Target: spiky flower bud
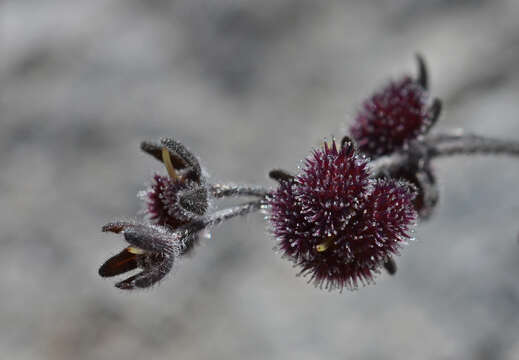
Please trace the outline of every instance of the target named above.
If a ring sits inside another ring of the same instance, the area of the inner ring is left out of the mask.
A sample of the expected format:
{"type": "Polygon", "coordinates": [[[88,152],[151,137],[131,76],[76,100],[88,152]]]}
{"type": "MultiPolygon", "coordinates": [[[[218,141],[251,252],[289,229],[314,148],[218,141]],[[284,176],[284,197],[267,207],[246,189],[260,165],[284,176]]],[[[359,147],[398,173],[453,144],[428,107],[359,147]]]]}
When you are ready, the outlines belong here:
{"type": "Polygon", "coordinates": [[[277,238],[279,251],[301,269],[300,273],[308,276],[315,285],[329,289],[355,288],[360,284],[366,284],[372,282],[374,275],[391,255],[398,254],[398,249],[410,236],[410,226],[417,216],[412,204],[414,194],[408,184],[391,180],[376,180],[370,179],[366,160],[357,155],[352,144],[347,142],[340,150],[333,141],[330,147],[325,143],[323,148],[315,150],[305,162],[302,171],[292,179],[281,180],[279,188],[268,198],[271,211],[270,220],[273,234],[277,238]]]}
{"type": "MultiPolygon", "coordinates": [[[[440,99],[434,99],[431,106],[428,106],[428,74],[424,59],[417,54],[418,74],[416,78],[406,76],[397,81],[391,82],[385,87],[365,101],[350,128],[350,133],[357,143],[359,150],[373,159],[401,150],[420,136],[426,134],[439,118],[442,106],[440,99]]],[[[404,180],[413,184],[417,190],[417,195],[414,201],[415,208],[422,219],[429,217],[437,202],[438,196],[434,174],[430,165],[426,162],[413,161],[389,174],[385,174],[391,178],[404,180]]],[[[413,158],[420,159],[421,155],[413,158]]]]}
{"type": "Polygon", "coordinates": [[[422,86],[410,77],[405,77],[400,80],[391,82],[380,91],[365,100],[350,129],[350,133],[357,143],[360,151],[372,157],[376,157],[388,154],[403,147],[407,142],[416,138],[429,127],[431,120],[431,115],[427,105],[428,93],[422,86]]]}

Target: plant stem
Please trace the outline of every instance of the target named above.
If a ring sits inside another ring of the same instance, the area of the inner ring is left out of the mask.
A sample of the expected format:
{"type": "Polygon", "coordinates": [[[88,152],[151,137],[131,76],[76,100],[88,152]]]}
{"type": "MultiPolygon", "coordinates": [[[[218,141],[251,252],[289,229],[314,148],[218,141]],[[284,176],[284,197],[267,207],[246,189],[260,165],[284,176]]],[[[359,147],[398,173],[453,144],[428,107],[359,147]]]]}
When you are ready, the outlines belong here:
{"type": "Polygon", "coordinates": [[[262,206],[266,204],[263,198],[262,200],[253,201],[245,203],[228,208],[217,211],[207,216],[202,220],[205,227],[214,227],[226,221],[238,216],[243,216],[260,210],[262,206]]]}
{"type": "Polygon", "coordinates": [[[469,155],[473,154],[494,155],[500,155],[519,156],[519,142],[515,141],[502,140],[489,138],[468,134],[466,135],[462,135],[448,139],[444,139],[431,147],[429,154],[431,158],[439,157],[443,157],[455,155],[469,155]]]}
{"type": "Polygon", "coordinates": [[[264,187],[258,186],[243,185],[227,184],[212,184],[209,188],[210,193],[216,198],[232,197],[243,196],[251,196],[255,197],[264,198],[270,191],[264,187]]]}
{"type": "Polygon", "coordinates": [[[425,142],[430,145],[434,145],[442,143],[449,141],[453,141],[463,139],[485,139],[485,137],[478,135],[465,133],[463,129],[453,129],[446,132],[435,134],[431,134],[426,137],[424,141],[425,142]]]}
{"type": "Polygon", "coordinates": [[[417,142],[407,150],[395,153],[375,159],[370,164],[372,173],[372,177],[378,177],[382,175],[390,175],[396,173],[403,167],[422,162],[427,162],[434,158],[451,156],[456,155],[470,155],[474,154],[491,155],[500,155],[519,156],[519,142],[489,138],[473,134],[464,134],[459,131],[451,134],[438,134],[417,142]]]}
{"type": "Polygon", "coordinates": [[[237,216],[243,216],[257,211],[266,204],[265,200],[263,197],[262,199],[245,203],[220,210],[196,220],[174,230],[175,236],[182,238],[206,229],[215,227],[220,224],[237,216]]]}

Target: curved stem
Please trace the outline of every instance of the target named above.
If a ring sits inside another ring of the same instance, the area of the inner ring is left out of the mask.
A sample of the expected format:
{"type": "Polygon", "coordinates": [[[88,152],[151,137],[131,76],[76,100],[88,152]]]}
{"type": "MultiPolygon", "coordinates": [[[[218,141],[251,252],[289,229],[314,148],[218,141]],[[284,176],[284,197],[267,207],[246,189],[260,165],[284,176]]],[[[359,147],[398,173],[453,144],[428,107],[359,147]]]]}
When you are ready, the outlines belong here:
{"type": "Polygon", "coordinates": [[[484,137],[479,135],[466,133],[461,129],[452,129],[452,130],[442,133],[428,135],[424,140],[427,144],[431,146],[451,141],[455,141],[463,139],[467,140],[468,139],[474,140],[479,139],[487,139],[484,137]]]}
{"type": "Polygon", "coordinates": [[[519,141],[504,140],[489,138],[473,134],[465,134],[459,130],[452,133],[440,134],[429,136],[422,140],[416,142],[413,146],[406,150],[396,153],[378,158],[370,162],[372,177],[377,177],[383,175],[390,175],[397,172],[403,167],[414,163],[417,164],[422,161],[428,161],[434,158],[451,156],[456,155],[469,155],[474,154],[519,156],[519,141]]]}
{"type": "Polygon", "coordinates": [[[238,205],[228,208],[220,210],[207,216],[203,221],[204,227],[214,227],[226,221],[238,216],[243,216],[257,211],[261,209],[265,204],[264,198],[260,200],[253,201],[238,205]]]}
{"type": "Polygon", "coordinates": [[[263,198],[271,191],[263,187],[259,186],[242,185],[226,184],[212,184],[209,188],[210,193],[216,198],[232,197],[241,196],[251,196],[263,198]]]}
{"type": "Polygon", "coordinates": [[[257,211],[263,207],[266,203],[264,197],[262,199],[245,203],[220,210],[202,217],[174,230],[173,233],[180,238],[182,238],[206,229],[214,227],[226,221],[238,216],[243,216],[257,211]]]}
{"type": "Polygon", "coordinates": [[[469,155],[473,154],[494,155],[502,155],[519,156],[519,142],[515,141],[503,140],[488,138],[470,134],[466,134],[443,139],[432,146],[430,148],[429,154],[431,158],[439,157],[443,157],[455,155],[469,155]]]}

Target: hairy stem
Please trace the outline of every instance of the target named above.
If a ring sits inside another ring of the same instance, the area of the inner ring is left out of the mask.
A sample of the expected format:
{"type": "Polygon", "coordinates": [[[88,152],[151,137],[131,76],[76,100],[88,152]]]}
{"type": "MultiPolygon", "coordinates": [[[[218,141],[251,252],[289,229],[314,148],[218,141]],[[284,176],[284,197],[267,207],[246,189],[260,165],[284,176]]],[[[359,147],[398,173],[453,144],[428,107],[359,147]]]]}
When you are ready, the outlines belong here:
{"type": "Polygon", "coordinates": [[[502,140],[489,138],[467,134],[449,139],[445,139],[431,147],[430,152],[431,158],[438,157],[443,157],[455,155],[469,155],[473,154],[494,155],[500,155],[519,156],[519,142],[515,141],[502,140]]]}
{"type": "Polygon", "coordinates": [[[440,134],[429,136],[422,140],[417,142],[407,150],[395,153],[375,159],[370,164],[372,172],[372,177],[378,177],[382,175],[390,175],[396,173],[403,167],[422,162],[426,162],[433,158],[457,155],[470,155],[474,154],[491,155],[500,155],[519,156],[519,141],[512,141],[489,138],[473,134],[465,134],[459,131],[451,133],[440,134]]]}
{"type": "Polygon", "coordinates": [[[238,216],[242,216],[258,211],[265,203],[264,199],[260,199],[262,200],[253,201],[238,205],[228,208],[220,210],[214,213],[207,216],[202,220],[205,227],[214,227],[226,221],[238,216]]]}
{"type": "Polygon", "coordinates": [[[463,129],[453,129],[446,132],[435,134],[431,134],[426,137],[424,141],[430,146],[435,146],[435,145],[447,142],[460,140],[464,139],[465,140],[474,140],[478,139],[483,140],[487,138],[475,134],[465,133],[463,129]]]}
{"type": "Polygon", "coordinates": [[[243,216],[258,211],[265,203],[264,197],[262,199],[245,203],[220,210],[202,217],[174,230],[174,234],[179,237],[185,237],[203,230],[215,227],[220,224],[237,216],[243,216]]]}
{"type": "Polygon", "coordinates": [[[225,184],[212,184],[209,188],[210,193],[216,198],[232,197],[243,196],[251,196],[255,197],[264,198],[270,191],[264,187],[258,186],[243,185],[225,184]]]}

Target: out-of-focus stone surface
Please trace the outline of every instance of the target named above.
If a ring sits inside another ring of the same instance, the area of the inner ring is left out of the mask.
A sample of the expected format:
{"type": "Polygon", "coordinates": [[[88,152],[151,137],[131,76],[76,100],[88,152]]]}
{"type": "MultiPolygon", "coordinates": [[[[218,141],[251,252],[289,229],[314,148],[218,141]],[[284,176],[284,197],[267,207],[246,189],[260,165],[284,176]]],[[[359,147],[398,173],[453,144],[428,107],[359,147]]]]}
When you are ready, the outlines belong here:
{"type": "Polygon", "coordinates": [[[456,158],[436,163],[442,194],[435,216],[417,229],[416,238],[398,259],[399,271],[393,279],[382,273],[375,286],[341,294],[321,292],[295,276],[296,270],[271,250],[273,243],[259,214],[221,226],[159,288],[127,294],[112,287],[114,281],[99,279],[96,267],[123,246],[121,237],[100,233],[101,224],[117,218],[135,216],[140,205],[135,195],[159,164],[138,150],[140,140],[174,135],[199,154],[213,180],[269,184],[266,173],[276,166],[295,171],[301,159],[325,137],[341,136],[363,98],[392,77],[414,70],[413,53],[418,50],[426,56],[432,75],[433,94],[445,100],[445,112],[437,129],[460,127],[493,136],[519,139],[519,2],[512,0],[359,1],[233,0],[135,0],[49,1],[5,0],[0,2],[0,327],[0,357],[7,359],[381,359],[519,359],[519,186],[519,161],[503,158],[456,158]]]}

